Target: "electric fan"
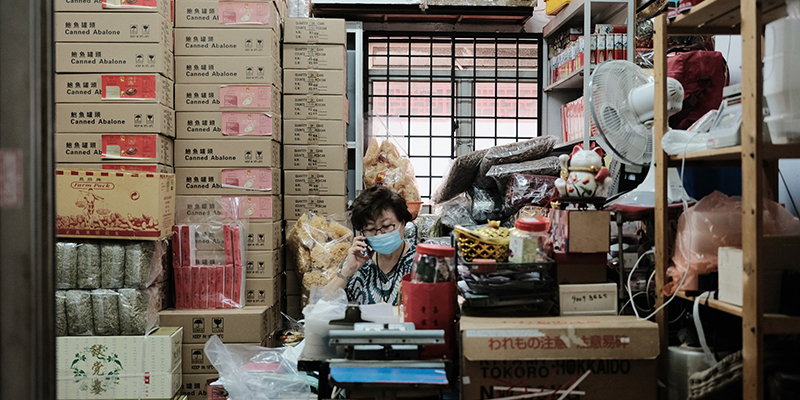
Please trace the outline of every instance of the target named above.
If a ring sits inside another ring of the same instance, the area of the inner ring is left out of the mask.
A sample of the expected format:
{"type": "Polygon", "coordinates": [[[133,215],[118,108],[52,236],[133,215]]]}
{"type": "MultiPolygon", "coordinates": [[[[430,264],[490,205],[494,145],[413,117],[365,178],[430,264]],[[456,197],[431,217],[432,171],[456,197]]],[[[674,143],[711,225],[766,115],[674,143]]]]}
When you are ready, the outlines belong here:
{"type": "MultiPolygon", "coordinates": [[[[597,66],[591,77],[588,104],[593,121],[600,135],[599,141],[602,147],[609,150],[624,163],[639,166],[650,166],[644,181],[634,190],[623,195],[609,204],[612,206],[650,208],[655,206],[655,176],[653,155],[654,151],[653,128],[655,89],[654,80],[639,67],[629,61],[615,60],[605,62],[597,66]]],[[[674,78],[667,78],[667,107],[669,116],[681,111],[684,92],[682,85],[674,78]]],[[[670,203],[685,201],[693,201],[685,192],[676,168],[670,168],[668,172],[668,198],[670,203]]]]}

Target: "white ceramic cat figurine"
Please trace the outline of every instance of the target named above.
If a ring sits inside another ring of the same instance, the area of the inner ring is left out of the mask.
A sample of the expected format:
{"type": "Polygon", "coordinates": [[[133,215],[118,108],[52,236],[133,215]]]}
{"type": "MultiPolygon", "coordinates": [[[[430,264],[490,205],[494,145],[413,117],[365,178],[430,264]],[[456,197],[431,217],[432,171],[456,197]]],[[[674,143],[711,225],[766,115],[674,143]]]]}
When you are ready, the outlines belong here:
{"type": "Polygon", "coordinates": [[[554,182],[560,197],[588,198],[593,197],[604,197],[612,181],[608,169],[603,168],[602,149],[598,147],[592,150],[584,150],[579,146],[575,146],[571,155],[560,155],[559,160],[561,167],[561,177],[554,182]]]}

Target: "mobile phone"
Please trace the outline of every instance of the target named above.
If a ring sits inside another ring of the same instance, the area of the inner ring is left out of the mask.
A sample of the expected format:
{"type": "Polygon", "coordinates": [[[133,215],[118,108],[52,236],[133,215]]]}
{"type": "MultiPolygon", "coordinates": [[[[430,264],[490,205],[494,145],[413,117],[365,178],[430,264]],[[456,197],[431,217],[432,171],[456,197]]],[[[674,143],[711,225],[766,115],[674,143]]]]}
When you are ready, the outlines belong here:
{"type": "MultiPolygon", "coordinates": [[[[366,257],[371,258],[372,255],[374,250],[367,244],[367,250],[365,251],[361,251],[362,256],[366,257]]],[[[356,236],[364,236],[362,231],[356,231],[356,236]]]]}

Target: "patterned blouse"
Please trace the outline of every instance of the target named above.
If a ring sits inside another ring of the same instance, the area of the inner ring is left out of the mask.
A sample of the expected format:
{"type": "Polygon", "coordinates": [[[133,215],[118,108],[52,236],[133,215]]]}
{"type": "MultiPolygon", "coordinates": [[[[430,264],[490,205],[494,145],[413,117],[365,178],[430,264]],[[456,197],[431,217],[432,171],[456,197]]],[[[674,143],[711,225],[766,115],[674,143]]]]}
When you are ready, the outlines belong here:
{"type": "Polygon", "coordinates": [[[412,262],[416,249],[416,245],[411,245],[408,251],[400,257],[399,261],[388,274],[381,271],[377,264],[371,259],[349,279],[346,289],[348,300],[360,304],[374,304],[384,302],[393,306],[397,306],[399,298],[399,289],[402,278],[405,274],[411,273],[412,269],[412,262]]]}

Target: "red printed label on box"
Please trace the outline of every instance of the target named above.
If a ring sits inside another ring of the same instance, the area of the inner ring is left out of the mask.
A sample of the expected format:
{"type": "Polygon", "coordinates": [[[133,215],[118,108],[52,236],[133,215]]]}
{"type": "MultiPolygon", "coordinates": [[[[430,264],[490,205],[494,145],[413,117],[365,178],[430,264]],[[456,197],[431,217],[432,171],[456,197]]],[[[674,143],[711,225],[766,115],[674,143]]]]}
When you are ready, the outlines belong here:
{"type": "Polygon", "coordinates": [[[102,95],[102,99],[107,100],[152,100],[156,99],[156,75],[102,75],[101,79],[102,95]]]}
{"type": "Polygon", "coordinates": [[[220,87],[220,94],[223,100],[221,107],[223,109],[271,109],[272,85],[247,86],[243,85],[226,85],[220,87]]]}
{"type": "Polygon", "coordinates": [[[132,159],[147,159],[156,158],[158,153],[158,140],[157,135],[102,135],[102,158],[132,159]]]}
{"type": "Polygon", "coordinates": [[[270,2],[249,2],[227,1],[219,1],[219,23],[227,25],[269,25],[270,17],[270,2]]]}
{"type": "Polygon", "coordinates": [[[268,136],[272,135],[273,129],[272,117],[265,113],[238,113],[227,112],[222,113],[223,131],[223,135],[228,136],[268,136]]]}
{"type": "Polygon", "coordinates": [[[251,190],[266,191],[272,190],[272,171],[269,169],[227,169],[221,171],[222,186],[226,188],[238,188],[251,190]]]}
{"type": "MultiPolygon", "coordinates": [[[[238,216],[227,215],[223,218],[244,219],[273,219],[272,196],[261,196],[257,197],[231,197],[234,201],[239,200],[236,209],[238,213],[238,216]]],[[[228,207],[226,207],[225,213],[229,215],[228,207]]]]}
{"type": "Polygon", "coordinates": [[[105,8],[156,8],[158,0],[102,0],[102,7],[105,8]]]}
{"type": "Polygon", "coordinates": [[[102,164],[100,169],[107,170],[132,171],[147,172],[158,172],[158,165],[147,165],[125,164],[102,164]]]}

